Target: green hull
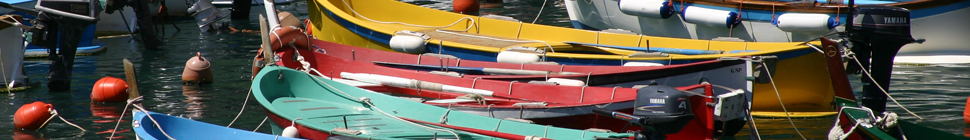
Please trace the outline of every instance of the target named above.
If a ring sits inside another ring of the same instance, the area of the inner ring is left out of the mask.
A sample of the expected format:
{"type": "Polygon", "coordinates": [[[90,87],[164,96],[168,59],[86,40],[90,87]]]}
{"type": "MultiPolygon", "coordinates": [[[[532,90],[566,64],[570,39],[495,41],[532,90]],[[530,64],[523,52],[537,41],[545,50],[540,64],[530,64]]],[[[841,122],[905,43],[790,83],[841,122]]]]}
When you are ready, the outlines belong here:
{"type": "MultiPolygon", "coordinates": [[[[970,138],[963,136],[920,125],[904,120],[899,119],[896,126],[900,127],[905,134],[906,139],[911,140],[970,140],[970,138]]],[[[891,134],[876,127],[870,127],[858,126],[854,135],[860,136],[856,138],[882,140],[894,140],[898,139],[891,134]]],[[[844,126],[851,126],[858,122],[854,121],[861,118],[870,118],[870,114],[866,111],[850,109],[844,109],[843,114],[847,116],[851,122],[844,126]]],[[[836,103],[841,107],[857,107],[859,106],[856,101],[849,100],[844,98],[836,98],[836,103]]],[[[848,138],[852,139],[855,136],[851,136],[848,138]]],[[[848,130],[848,128],[844,128],[844,130],[848,130]]]]}
{"type": "MultiPolygon", "coordinates": [[[[252,86],[254,96],[264,107],[271,118],[278,117],[287,120],[301,119],[296,121],[297,127],[304,138],[320,138],[306,132],[314,132],[329,133],[336,128],[347,127],[360,132],[360,134],[333,133],[338,135],[361,138],[388,139],[430,139],[434,137],[441,138],[455,138],[451,133],[444,131],[435,131],[399,120],[387,115],[382,114],[379,110],[398,117],[433,123],[444,122],[448,125],[500,133],[484,135],[464,132],[459,130],[447,129],[461,134],[461,139],[500,139],[518,136],[531,136],[554,139],[593,139],[597,137],[627,138],[634,135],[630,133],[606,133],[553,127],[492,118],[465,113],[458,111],[450,111],[446,109],[362,89],[352,86],[306,74],[292,69],[274,66],[266,66],[256,77],[252,86]],[[368,98],[373,106],[357,100],[361,98],[368,98]]],[[[274,123],[281,127],[291,125],[278,123],[287,121],[279,121],[274,119],[274,123]]]]}

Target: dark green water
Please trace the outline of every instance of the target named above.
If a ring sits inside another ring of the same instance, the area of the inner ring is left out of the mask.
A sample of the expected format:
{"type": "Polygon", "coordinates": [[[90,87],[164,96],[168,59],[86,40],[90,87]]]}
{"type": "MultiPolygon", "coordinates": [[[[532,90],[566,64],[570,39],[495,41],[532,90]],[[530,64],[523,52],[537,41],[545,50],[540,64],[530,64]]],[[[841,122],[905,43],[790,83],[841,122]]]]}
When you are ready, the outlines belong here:
{"type": "MultiPolygon", "coordinates": [[[[96,40],[108,43],[106,52],[94,55],[77,57],[71,92],[48,92],[44,86],[10,94],[0,94],[0,107],[3,115],[0,119],[0,139],[31,137],[53,139],[107,139],[118,118],[104,116],[120,116],[123,105],[92,105],[89,97],[93,83],[103,76],[124,77],[122,58],[128,58],[136,64],[141,94],[145,97],[144,106],[149,110],[193,119],[219,125],[228,125],[242,107],[250,84],[252,58],[258,48],[259,38],[253,34],[220,32],[200,33],[192,21],[181,21],[176,24],[184,30],[176,33],[169,23],[162,39],[167,43],[164,50],[146,50],[128,37],[109,38],[96,40]],[[52,104],[64,118],[89,130],[83,132],[56,119],[46,128],[39,131],[15,132],[12,122],[13,115],[20,106],[35,101],[42,101],[52,104]],[[211,60],[216,82],[199,90],[183,90],[180,79],[185,61],[196,53],[200,52],[211,60]]],[[[963,132],[964,126],[960,115],[970,91],[970,65],[947,65],[943,66],[897,66],[894,71],[891,93],[902,104],[925,118],[917,123],[959,134],[963,132]]],[[[483,12],[509,16],[527,22],[532,22],[539,10],[544,9],[536,23],[566,27],[570,25],[565,9],[558,0],[546,1],[545,9],[541,0],[506,0],[506,3],[497,8],[482,9],[483,12]]],[[[787,119],[755,119],[763,139],[801,139],[792,128],[787,119]]],[[[794,119],[795,125],[808,139],[824,139],[832,125],[832,118],[816,118],[812,119],[794,119]]],[[[258,104],[251,100],[240,118],[231,127],[253,131],[265,116],[258,104]]],[[[45,83],[49,61],[35,59],[24,62],[31,81],[45,83]]],[[[279,10],[292,12],[301,19],[307,18],[306,1],[277,6],[279,10]]],[[[234,26],[245,29],[257,29],[256,14],[263,12],[261,7],[253,7],[252,20],[233,22],[234,26]]],[[[405,1],[427,7],[450,10],[450,1],[405,1]]],[[[124,139],[133,139],[128,114],[124,118],[117,134],[124,139]]],[[[904,120],[917,120],[909,115],[892,103],[890,110],[897,112],[904,120]]],[[[743,130],[736,139],[748,139],[748,130],[743,130]]],[[[264,124],[258,131],[269,132],[268,124],[264,124]]],[[[228,15],[228,10],[224,8],[223,12],[228,15]]]]}

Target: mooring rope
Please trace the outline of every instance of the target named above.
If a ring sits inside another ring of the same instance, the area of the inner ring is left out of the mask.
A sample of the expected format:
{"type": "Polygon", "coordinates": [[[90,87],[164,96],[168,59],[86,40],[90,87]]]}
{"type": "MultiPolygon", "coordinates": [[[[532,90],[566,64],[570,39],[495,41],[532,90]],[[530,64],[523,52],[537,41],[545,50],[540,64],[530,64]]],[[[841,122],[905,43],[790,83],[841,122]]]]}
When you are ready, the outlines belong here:
{"type": "Polygon", "coordinates": [[[66,123],[79,129],[83,131],[87,131],[87,130],[75,124],[68,121],[61,116],[59,116],[59,114],[56,110],[51,108],[51,109],[48,110],[51,112],[52,116],[47,119],[44,123],[42,123],[40,127],[37,128],[42,128],[47,125],[49,121],[53,119],[54,117],[58,117],[59,118],[66,123]]]}
{"type": "MultiPolygon", "coordinates": [[[[133,106],[137,109],[133,109],[136,110],[143,111],[146,115],[151,120],[161,133],[171,140],[175,140],[175,138],[174,138],[165,132],[164,130],[152,116],[151,118],[151,114],[143,108],[137,105],[134,105],[133,103],[142,101],[143,100],[143,96],[139,96],[135,98],[127,100],[126,106],[123,110],[122,114],[125,114],[127,111],[129,106],[133,106]]],[[[113,140],[115,134],[121,122],[124,117],[119,117],[118,121],[116,121],[116,125],[115,126],[112,130],[110,137],[109,135],[109,140],[113,140]]]]}
{"type": "Polygon", "coordinates": [[[855,62],[859,65],[862,70],[865,74],[880,90],[896,104],[901,108],[907,112],[911,114],[920,119],[924,119],[922,117],[909,110],[909,109],[902,105],[887,92],[871,75],[866,68],[865,68],[854,54],[850,54],[855,62]]]}
{"type": "Polygon", "coordinates": [[[249,90],[246,95],[247,95],[242,106],[242,107],[235,118],[225,127],[229,127],[234,124],[234,123],[241,115],[244,111],[250,97],[252,93],[252,87],[250,87],[249,90]]]}
{"type": "Polygon", "coordinates": [[[256,132],[266,121],[268,119],[268,115],[267,117],[264,117],[264,118],[261,122],[252,132],[256,132]]]}
{"type": "Polygon", "coordinates": [[[546,5],[547,1],[548,0],[544,0],[542,6],[541,6],[539,11],[536,17],[532,23],[533,24],[535,24],[538,19],[540,16],[543,10],[545,5],[546,5]]]}
{"type": "MultiPolygon", "coordinates": [[[[772,76],[773,76],[771,72],[769,71],[765,71],[774,90],[780,104],[785,114],[787,119],[789,122],[793,127],[793,128],[796,132],[802,139],[806,139],[803,134],[799,131],[797,127],[794,123],[789,113],[786,108],[784,103],[780,96],[780,92],[779,92],[775,83],[773,80],[772,76]]],[[[762,65],[768,65],[763,61],[761,61],[762,65]]]]}

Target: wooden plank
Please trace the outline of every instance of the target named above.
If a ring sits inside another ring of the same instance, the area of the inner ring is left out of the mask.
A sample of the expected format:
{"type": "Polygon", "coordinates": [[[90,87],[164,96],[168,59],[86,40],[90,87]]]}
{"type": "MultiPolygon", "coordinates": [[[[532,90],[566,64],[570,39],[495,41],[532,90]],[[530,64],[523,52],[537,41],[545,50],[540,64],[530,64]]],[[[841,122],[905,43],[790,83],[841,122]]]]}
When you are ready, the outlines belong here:
{"type": "Polygon", "coordinates": [[[129,93],[129,99],[133,99],[139,97],[140,95],[138,89],[136,73],[134,69],[134,65],[131,61],[127,59],[123,59],[123,64],[125,71],[126,77],[126,81],[128,85],[129,93]]]}
{"type": "Polygon", "coordinates": [[[265,64],[270,65],[275,64],[275,62],[273,59],[274,53],[270,45],[267,45],[271,43],[270,42],[269,34],[271,29],[269,27],[266,19],[263,14],[260,14],[259,17],[260,28],[261,34],[262,43],[261,47],[263,50],[263,56],[264,60],[268,63],[265,64]]]}

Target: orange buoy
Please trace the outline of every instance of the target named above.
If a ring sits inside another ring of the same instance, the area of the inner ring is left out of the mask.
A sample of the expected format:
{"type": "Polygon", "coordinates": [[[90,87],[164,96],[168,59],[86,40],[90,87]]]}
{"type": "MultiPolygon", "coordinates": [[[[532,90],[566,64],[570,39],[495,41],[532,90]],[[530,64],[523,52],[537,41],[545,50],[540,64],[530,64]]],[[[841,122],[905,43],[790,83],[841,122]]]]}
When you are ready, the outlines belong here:
{"type": "Polygon", "coordinates": [[[271,48],[275,51],[284,46],[288,47],[292,47],[308,49],[308,39],[306,34],[301,30],[297,27],[293,26],[286,26],[274,31],[269,35],[271,48]]]}
{"type": "Polygon", "coordinates": [[[304,22],[305,25],[304,25],[306,29],[306,31],[305,31],[307,35],[311,36],[313,35],[312,32],[312,24],[310,20],[308,19],[307,18],[304,22]]]}
{"type": "Polygon", "coordinates": [[[20,129],[24,129],[35,130],[40,128],[52,115],[51,113],[52,107],[51,105],[40,101],[35,101],[35,102],[21,106],[17,111],[14,116],[14,120],[15,128],[20,129]]]}
{"type": "Polygon", "coordinates": [[[965,123],[970,124],[970,110],[967,109],[970,109],[970,98],[967,99],[967,104],[965,105],[965,109],[963,115],[963,116],[965,123]]]}
{"type": "Polygon", "coordinates": [[[126,82],[122,79],[109,76],[102,78],[95,83],[92,89],[91,95],[90,96],[92,100],[99,102],[118,102],[125,101],[128,97],[128,92],[127,90],[128,86],[126,82]]]}
{"type": "Polygon", "coordinates": [[[197,55],[191,58],[186,62],[185,67],[183,71],[182,76],[183,85],[191,85],[208,84],[213,82],[213,76],[210,67],[210,62],[206,58],[202,57],[200,52],[197,52],[197,55]]]}
{"type": "Polygon", "coordinates": [[[453,11],[457,13],[467,14],[470,15],[478,15],[478,14],[480,7],[479,0],[454,0],[453,3],[453,11]]]}

